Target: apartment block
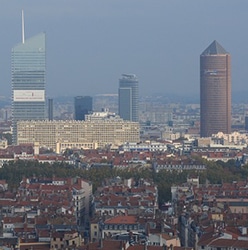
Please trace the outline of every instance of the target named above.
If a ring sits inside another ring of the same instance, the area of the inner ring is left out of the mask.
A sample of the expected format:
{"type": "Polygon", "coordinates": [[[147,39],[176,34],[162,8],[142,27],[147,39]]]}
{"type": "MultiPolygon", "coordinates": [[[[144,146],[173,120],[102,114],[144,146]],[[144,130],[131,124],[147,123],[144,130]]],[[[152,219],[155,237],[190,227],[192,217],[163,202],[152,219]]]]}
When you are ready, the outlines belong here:
{"type": "Polygon", "coordinates": [[[17,124],[17,144],[30,143],[38,143],[42,147],[47,147],[56,150],[56,144],[59,143],[70,144],[71,142],[75,145],[81,148],[84,145],[98,144],[98,148],[102,148],[108,146],[115,146],[117,147],[126,142],[139,142],[140,138],[140,128],[138,122],[125,121],[121,119],[105,119],[107,120],[81,121],[70,120],[66,121],[19,121],[17,124]]]}

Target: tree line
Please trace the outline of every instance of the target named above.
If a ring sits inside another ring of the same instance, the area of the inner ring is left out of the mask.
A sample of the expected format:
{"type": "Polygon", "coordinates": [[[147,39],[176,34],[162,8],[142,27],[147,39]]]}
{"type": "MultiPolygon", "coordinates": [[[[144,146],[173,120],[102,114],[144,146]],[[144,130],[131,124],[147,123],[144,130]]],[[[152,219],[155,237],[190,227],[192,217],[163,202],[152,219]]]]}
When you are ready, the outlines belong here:
{"type": "Polygon", "coordinates": [[[172,185],[178,185],[187,181],[187,176],[196,175],[200,177],[200,183],[203,184],[208,180],[211,184],[220,184],[225,182],[229,182],[248,179],[248,164],[241,167],[237,167],[234,160],[231,160],[225,163],[221,161],[213,162],[209,162],[205,160],[201,162],[207,166],[205,171],[198,171],[194,170],[178,172],[179,171],[173,171],[169,172],[165,170],[161,170],[158,174],[151,169],[146,168],[138,169],[133,168],[128,170],[122,170],[105,166],[107,167],[101,167],[86,169],[77,168],[66,163],[62,162],[56,162],[52,164],[46,163],[40,163],[37,161],[28,161],[20,160],[16,161],[11,161],[4,164],[0,170],[0,179],[3,179],[7,181],[10,190],[13,191],[17,189],[23,177],[31,178],[32,177],[43,178],[62,177],[60,178],[76,177],[80,177],[92,182],[93,186],[93,191],[97,189],[97,187],[102,186],[107,179],[119,176],[123,179],[131,178],[131,177],[138,181],[141,178],[151,181],[158,187],[159,203],[161,204],[171,199],[171,192],[170,190],[172,185]]]}

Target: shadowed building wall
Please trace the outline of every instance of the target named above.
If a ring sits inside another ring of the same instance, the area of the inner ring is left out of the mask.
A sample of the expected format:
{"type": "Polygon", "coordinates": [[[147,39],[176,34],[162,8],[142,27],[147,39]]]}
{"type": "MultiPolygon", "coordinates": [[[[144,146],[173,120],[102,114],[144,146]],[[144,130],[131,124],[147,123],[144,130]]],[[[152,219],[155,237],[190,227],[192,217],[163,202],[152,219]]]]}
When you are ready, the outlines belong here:
{"type": "Polygon", "coordinates": [[[231,58],[229,53],[215,40],[200,56],[200,123],[201,121],[200,133],[201,137],[209,137],[213,134],[220,132],[227,134],[231,133],[231,58]]]}
{"type": "Polygon", "coordinates": [[[49,122],[51,120],[53,120],[53,99],[49,98],[48,101],[48,118],[49,122]]]}
{"type": "Polygon", "coordinates": [[[90,96],[76,96],[74,99],[74,116],[75,120],[79,120],[80,121],[85,120],[85,115],[89,114],[93,109],[93,98],[90,96]]]}

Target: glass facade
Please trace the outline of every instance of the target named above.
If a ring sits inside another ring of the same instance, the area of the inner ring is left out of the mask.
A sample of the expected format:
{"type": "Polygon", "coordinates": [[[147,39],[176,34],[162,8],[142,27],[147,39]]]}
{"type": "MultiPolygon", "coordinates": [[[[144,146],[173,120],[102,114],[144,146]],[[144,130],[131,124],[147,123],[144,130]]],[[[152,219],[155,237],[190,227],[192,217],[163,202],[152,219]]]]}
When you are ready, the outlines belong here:
{"type": "Polygon", "coordinates": [[[75,120],[85,120],[85,115],[86,115],[93,111],[93,101],[92,97],[88,96],[78,96],[74,98],[74,109],[75,113],[74,116],[75,120]]]}
{"type": "Polygon", "coordinates": [[[123,74],[121,79],[119,79],[119,114],[122,119],[137,122],[139,121],[139,101],[138,80],[135,74],[123,74]]]}
{"type": "Polygon", "coordinates": [[[46,68],[45,37],[45,33],[41,33],[29,39],[28,39],[23,43],[21,43],[12,48],[11,61],[12,65],[12,71],[11,69],[12,77],[11,81],[12,85],[12,117],[13,135],[12,140],[15,145],[17,141],[17,121],[22,120],[45,120],[45,74],[46,68]]]}

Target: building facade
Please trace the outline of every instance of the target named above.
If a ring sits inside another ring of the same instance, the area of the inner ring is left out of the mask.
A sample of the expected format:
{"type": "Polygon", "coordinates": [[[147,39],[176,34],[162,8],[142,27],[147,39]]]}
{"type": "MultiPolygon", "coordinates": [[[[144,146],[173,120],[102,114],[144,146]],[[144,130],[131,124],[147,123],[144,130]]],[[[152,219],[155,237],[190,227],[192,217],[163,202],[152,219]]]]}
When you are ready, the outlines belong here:
{"type": "Polygon", "coordinates": [[[11,81],[12,85],[12,116],[13,136],[12,140],[15,145],[17,142],[17,121],[24,120],[45,120],[45,78],[46,58],[45,37],[45,33],[41,33],[31,38],[26,40],[12,48],[12,53],[11,57],[12,69],[11,71],[12,77],[11,81]]]}
{"type": "Polygon", "coordinates": [[[74,99],[74,116],[75,120],[85,120],[85,116],[93,111],[93,101],[92,97],[88,96],[76,96],[74,99]]]}
{"type": "Polygon", "coordinates": [[[139,121],[139,101],[138,80],[135,74],[123,74],[121,79],[120,77],[119,82],[119,114],[122,119],[137,122],[139,121]]]}
{"type": "Polygon", "coordinates": [[[48,120],[53,120],[53,99],[49,98],[48,101],[48,120]]]}
{"type": "Polygon", "coordinates": [[[229,53],[215,40],[200,56],[200,133],[201,137],[209,137],[213,134],[220,132],[227,134],[231,133],[231,58],[229,53]]]}
{"type": "Polygon", "coordinates": [[[92,143],[97,144],[100,149],[107,146],[119,146],[126,142],[139,142],[140,138],[140,128],[138,123],[136,122],[125,121],[121,119],[105,119],[107,120],[85,121],[78,121],[72,120],[64,121],[55,121],[57,120],[49,121],[19,121],[17,124],[17,144],[26,143],[38,143],[42,147],[47,147],[56,150],[56,145],[59,143],[64,143],[66,148],[66,144],[74,143],[75,147],[81,148],[82,145],[92,145],[92,143]]]}

